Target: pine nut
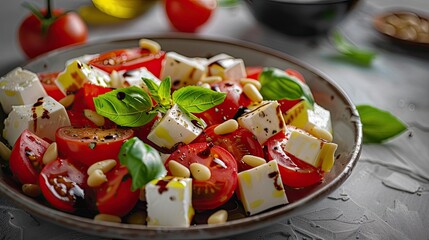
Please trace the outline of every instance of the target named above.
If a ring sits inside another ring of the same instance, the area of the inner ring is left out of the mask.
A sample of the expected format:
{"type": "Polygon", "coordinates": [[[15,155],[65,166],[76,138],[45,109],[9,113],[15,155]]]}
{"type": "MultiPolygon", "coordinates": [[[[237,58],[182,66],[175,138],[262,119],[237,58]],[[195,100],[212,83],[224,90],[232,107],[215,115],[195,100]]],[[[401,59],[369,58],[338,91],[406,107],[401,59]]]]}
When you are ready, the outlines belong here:
{"type": "Polygon", "coordinates": [[[208,89],[212,89],[211,88],[210,84],[206,83],[202,83],[200,86],[208,89]]]}
{"type": "Polygon", "coordinates": [[[115,70],[113,70],[110,74],[111,83],[111,87],[116,88],[120,88],[124,87],[123,84],[122,79],[119,73],[115,70]]]}
{"type": "Polygon", "coordinates": [[[46,165],[51,162],[55,160],[58,156],[57,144],[58,143],[54,142],[49,145],[44,154],[42,160],[45,165],[46,165]]]}
{"type": "Polygon", "coordinates": [[[139,47],[143,49],[147,49],[153,54],[155,54],[161,51],[161,47],[160,44],[152,40],[148,39],[140,39],[139,42],[139,47]]]}
{"type": "Polygon", "coordinates": [[[132,224],[145,225],[146,223],[147,213],[143,211],[139,211],[130,215],[127,219],[127,223],[132,224]]]}
{"type": "Polygon", "coordinates": [[[225,210],[219,210],[214,213],[208,218],[208,224],[219,224],[227,222],[228,216],[228,212],[225,210]]]}
{"type": "Polygon", "coordinates": [[[252,167],[256,167],[266,163],[266,160],[263,158],[251,155],[246,155],[242,157],[242,161],[248,165],[252,167]]]}
{"type": "Polygon", "coordinates": [[[168,163],[168,167],[170,171],[173,176],[178,177],[189,178],[190,176],[190,170],[186,167],[178,162],[174,160],[170,160],[168,163]]]}
{"type": "Polygon", "coordinates": [[[201,79],[202,84],[203,83],[207,83],[209,84],[222,82],[222,80],[223,80],[221,76],[208,76],[201,79]]]}
{"type": "Polygon", "coordinates": [[[257,80],[249,78],[241,78],[240,80],[240,84],[243,86],[247,84],[250,84],[254,85],[259,91],[261,88],[261,83],[257,80]]]}
{"type": "Polygon", "coordinates": [[[87,185],[90,187],[97,187],[103,184],[103,183],[107,182],[107,178],[105,174],[104,174],[102,170],[98,169],[96,169],[90,174],[87,180],[87,185]]]}
{"type": "Polygon", "coordinates": [[[243,85],[243,91],[248,98],[253,102],[262,102],[263,98],[258,89],[252,84],[248,84],[250,83],[243,85]]]}
{"type": "Polygon", "coordinates": [[[230,119],[226,121],[219,125],[214,128],[214,133],[218,135],[222,135],[226,134],[231,133],[238,129],[238,122],[234,119],[230,119]]]}
{"type": "Polygon", "coordinates": [[[122,221],[120,217],[115,215],[105,214],[97,214],[94,218],[94,220],[99,221],[103,221],[119,223],[122,221]]]}
{"type": "Polygon", "coordinates": [[[75,99],[75,95],[74,94],[70,94],[59,100],[59,103],[65,107],[66,108],[70,107],[73,103],[75,99]]]}
{"type": "Polygon", "coordinates": [[[108,172],[116,166],[117,164],[116,160],[112,159],[108,159],[106,160],[100,161],[93,164],[87,169],[87,174],[90,175],[96,170],[98,169],[102,171],[103,173],[107,173],[108,172]]]}
{"type": "Polygon", "coordinates": [[[145,202],[146,202],[146,192],[144,187],[143,186],[140,190],[139,199],[140,201],[145,202]]]}
{"type": "Polygon", "coordinates": [[[39,185],[35,184],[23,184],[22,186],[22,190],[25,195],[29,196],[34,198],[40,196],[41,192],[39,185]]]}
{"type": "Polygon", "coordinates": [[[11,149],[8,148],[4,143],[0,141],[0,158],[6,161],[9,161],[11,153],[11,149]]]}
{"type": "Polygon", "coordinates": [[[94,123],[97,126],[103,126],[105,123],[105,118],[94,111],[89,109],[84,109],[84,116],[94,123]]]}
{"type": "Polygon", "coordinates": [[[333,138],[332,134],[328,131],[317,126],[309,122],[306,122],[308,123],[304,126],[304,130],[311,134],[312,135],[317,138],[322,139],[328,142],[332,142],[333,138]]]}
{"type": "Polygon", "coordinates": [[[194,179],[200,181],[205,181],[209,179],[210,179],[211,175],[210,169],[204,165],[203,165],[199,163],[192,163],[190,166],[190,171],[194,179]]]}

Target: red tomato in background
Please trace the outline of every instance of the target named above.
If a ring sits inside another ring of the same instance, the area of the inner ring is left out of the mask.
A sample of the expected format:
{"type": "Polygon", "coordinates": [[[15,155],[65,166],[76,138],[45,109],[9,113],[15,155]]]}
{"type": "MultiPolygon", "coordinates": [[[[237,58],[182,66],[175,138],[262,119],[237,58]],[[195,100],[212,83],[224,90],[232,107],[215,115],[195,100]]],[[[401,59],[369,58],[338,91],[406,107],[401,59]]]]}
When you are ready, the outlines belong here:
{"type": "Polygon", "coordinates": [[[251,102],[249,98],[243,94],[241,85],[235,82],[231,81],[221,81],[223,82],[212,84],[211,86],[212,90],[220,92],[224,92],[228,94],[227,95],[224,102],[201,113],[195,114],[196,116],[201,118],[209,125],[219,124],[229,119],[233,118],[236,114],[240,107],[247,107],[251,102]]]}
{"type": "Polygon", "coordinates": [[[238,168],[238,172],[252,168],[241,160],[244,155],[251,155],[260,157],[264,158],[264,153],[262,147],[256,139],[256,137],[248,130],[244,128],[240,127],[235,131],[231,133],[223,135],[218,135],[214,133],[214,128],[219,125],[212,125],[204,130],[202,134],[198,138],[193,141],[196,142],[210,142],[225,149],[231,153],[234,157],[237,163],[238,168]]]}
{"type": "Polygon", "coordinates": [[[18,180],[21,184],[37,184],[38,180],[38,176],[44,165],[42,159],[45,152],[49,145],[49,143],[44,140],[28,130],[24,130],[19,137],[15,143],[10,156],[9,166],[13,174],[18,180]]]}
{"type": "Polygon", "coordinates": [[[89,61],[88,64],[103,70],[110,73],[114,70],[116,71],[125,70],[131,70],[143,67],[145,67],[153,74],[157,77],[159,77],[161,72],[162,62],[165,56],[165,52],[162,51],[158,53],[154,54],[150,53],[149,50],[140,48],[131,48],[127,49],[122,49],[110,51],[101,54],[97,57],[89,61]]]}
{"type": "MultiPolygon", "coordinates": [[[[197,210],[209,210],[220,206],[228,201],[233,194],[237,185],[237,164],[232,155],[226,150],[224,148],[207,143],[195,143],[179,147],[176,151],[172,153],[165,163],[166,168],[169,172],[168,163],[169,161],[174,160],[188,168],[193,163],[199,163],[204,165],[210,169],[211,175],[210,179],[206,181],[200,181],[193,178],[192,185],[192,205],[197,210]]],[[[170,171],[168,175],[172,175],[170,171]]]]}
{"type": "MultiPolygon", "coordinates": [[[[61,10],[56,9],[51,13],[56,19],[47,27],[46,31],[42,31],[42,21],[46,21],[46,19],[41,20],[36,15],[32,14],[28,15],[19,26],[18,37],[20,45],[23,51],[29,58],[33,58],[43,53],[62,47],[69,45],[82,43],[86,42],[88,34],[88,30],[86,25],[79,15],[73,12],[69,12],[65,13],[61,10]]],[[[44,16],[48,15],[46,11],[42,11],[40,14],[44,16]]]]}
{"type": "Polygon", "coordinates": [[[57,130],[55,139],[56,139],[58,151],[61,156],[80,163],[88,167],[97,162],[108,159],[118,159],[118,155],[123,142],[134,136],[134,131],[130,129],[115,128],[111,129],[91,128],[62,127],[57,130]]]}
{"type": "Polygon", "coordinates": [[[60,210],[68,212],[74,212],[79,208],[86,209],[85,200],[85,190],[87,187],[87,179],[86,168],[80,166],[73,163],[66,159],[62,159],[58,158],[45,166],[39,176],[39,182],[41,191],[46,200],[54,207],[60,210]]]}
{"type": "Polygon", "coordinates": [[[47,93],[47,94],[53,98],[58,101],[65,97],[65,95],[58,87],[55,83],[55,80],[59,74],[59,72],[47,72],[43,73],[39,73],[37,74],[41,82],[43,87],[47,93]]]}
{"type": "Polygon", "coordinates": [[[269,160],[275,159],[277,161],[283,184],[290,187],[295,188],[300,188],[307,187],[320,182],[323,180],[324,174],[321,170],[312,166],[290,154],[284,151],[283,145],[287,139],[284,132],[279,132],[279,133],[267,140],[267,142],[265,143],[269,160]]]}
{"type": "Polygon", "coordinates": [[[176,30],[184,32],[195,32],[202,26],[207,22],[213,13],[217,6],[217,0],[164,0],[165,10],[170,23],[176,30]]]}
{"type": "Polygon", "coordinates": [[[96,189],[96,205],[99,212],[101,213],[114,215],[122,217],[128,213],[133,209],[137,202],[140,194],[140,190],[131,191],[132,182],[132,178],[128,173],[128,169],[123,166],[113,169],[105,174],[108,180],[108,181],[96,189]]]}

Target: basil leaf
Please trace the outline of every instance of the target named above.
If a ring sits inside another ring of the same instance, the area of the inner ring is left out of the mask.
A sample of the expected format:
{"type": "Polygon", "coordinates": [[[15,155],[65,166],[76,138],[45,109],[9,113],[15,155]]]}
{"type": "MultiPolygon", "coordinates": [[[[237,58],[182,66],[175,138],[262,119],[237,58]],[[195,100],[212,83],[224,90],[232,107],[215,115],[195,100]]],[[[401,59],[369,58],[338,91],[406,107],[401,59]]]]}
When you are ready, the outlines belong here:
{"type": "Polygon", "coordinates": [[[226,97],[226,93],[218,92],[214,91],[210,89],[198,86],[187,86],[179,89],[173,92],[173,97],[172,95],[173,102],[177,104],[182,108],[191,113],[200,113],[209,109],[223,102],[226,97]]]}
{"type": "Polygon", "coordinates": [[[149,113],[152,107],[152,102],[150,96],[142,89],[136,86],[125,88],[117,89],[107,93],[97,96],[94,101],[97,113],[109,119],[115,123],[122,126],[133,127],[143,126],[145,124],[149,122],[155,117],[156,113],[149,113]]]}
{"type": "Polygon", "coordinates": [[[142,78],[142,79],[148,88],[149,91],[153,99],[158,103],[161,101],[160,97],[158,93],[160,88],[155,82],[148,78],[142,78]]]}
{"type": "Polygon", "coordinates": [[[124,143],[121,148],[118,156],[121,164],[126,166],[132,178],[132,190],[134,191],[145,186],[149,182],[154,179],[165,176],[167,172],[157,150],[146,144],[137,137],[133,137],[125,142],[124,143]]]}
{"type": "Polygon", "coordinates": [[[273,100],[277,100],[286,99],[290,100],[303,99],[312,107],[314,106],[314,99],[309,87],[304,83],[297,79],[289,76],[285,71],[275,68],[264,68],[259,76],[259,80],[262,86],[260,92],[264,99],[273,100]]]}
{"type": "Polygon", "coordinates": [[[347,60],[354,62],[361,65],[367,66],[371,65],[372,62],[376,55],[375,53],[367,50],[360,49],[355,46],[349,42],[337,31],[333,33],[333,44],[337,51],[341,53],[347,60]]]}
{"type": "Polygon", "coordinates": [[[160,98],[160,100],[161,101],[157,102],[164,106],[171,107],[172,104],[171,99],[171,81],[170,77],[166,77],[161,83],[158,90],[158,94],[160,98]]]}
{"type": "Polygon", "coordinates": [[[356,107],[359,113],[362,125],[363,125],[363,143],[381,143],[386,140],[396,136],[403,132],[407,129],[406,125],[396,117],[390,113],[374,107],[367,105],[358,105],[356,107]]]}

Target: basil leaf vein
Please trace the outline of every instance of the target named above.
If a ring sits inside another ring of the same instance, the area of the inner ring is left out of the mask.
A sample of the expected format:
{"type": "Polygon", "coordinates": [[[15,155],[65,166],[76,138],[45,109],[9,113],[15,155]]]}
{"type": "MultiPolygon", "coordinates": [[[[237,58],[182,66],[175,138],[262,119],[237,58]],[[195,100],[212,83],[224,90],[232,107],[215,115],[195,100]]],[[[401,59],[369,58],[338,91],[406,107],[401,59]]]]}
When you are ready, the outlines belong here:
{"type": "Polygon", "coordinates": [[[200,113],[205,111],[223,102],[226,97],[226,93],[218,92],[203,87],[197,86],[186,86],[188,87],[183,87],[173,92],[173,97],[172,95],[173,102],[177,104],[182,108],[191,113],[200,113]]]}

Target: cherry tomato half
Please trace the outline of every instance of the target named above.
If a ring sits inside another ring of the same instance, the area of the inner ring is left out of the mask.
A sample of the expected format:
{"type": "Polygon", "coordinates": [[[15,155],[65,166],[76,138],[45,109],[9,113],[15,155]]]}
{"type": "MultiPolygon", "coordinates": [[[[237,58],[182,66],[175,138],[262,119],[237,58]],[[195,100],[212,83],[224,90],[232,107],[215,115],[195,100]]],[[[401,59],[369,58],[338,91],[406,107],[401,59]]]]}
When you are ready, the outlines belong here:
{"type": "Polygon", "coordinates": [[[169,176],[171,173],[168,167],[168,161],[174,160],[186,167],[189,168],[192,163],[199,163],[204,165],[210,169],[211,175],[210,179],[206,181],[202,181],[193,179],[192,186],[192,201],[193,207],[197,210],[206,210],[215,208],[221,206],[230,199],[234,192],[237,185],[237,165],[233,156],[228,151],[221,147],[213,145],[212,143],[195,143],[179,147],[176,151],[172,153],[165,163],[166,168],[169,172],[169,176]]]}
{"type": "Polygon", "coordinates": [[[287,137],[284,132],[280,132],[269,139],[265,144],[267,147],[269,161],[275,159],[278,163],[281,176],[283,184],[290,187],[295,188],[300,188],[307,187],[320,182],[323,180],[324,174],[321,170],[310,165],[303,161],[288,153],[284,149],[284,145],[287,140],[287,137]]]}
{"type": "Polygon", "coordinates": [[[153,74],[159,78],[161,70],[163,60],[165,56],[165,52],[162,51],[158,53],[154,54],[150,53],[149,50],[140,48],[130,48],[128,49],[123,49],[115,50],[107,52],[101,54],[97,57],[89,61],[88,65],[92,65],[105,71],[111,73],[114,69],[115,71],[126,70],[131,70],[143,67],[145,67],[153,74]]]}
{"type": "Polygon", "coordinates": [[[41,82],[43,87],[47,93],[47,94],[53,98],[58,101],[65,97],[65,95],[58,87],[55,83],[55,80],[59,74],[59,72],[46,72],[42,73],[37,74],[41,82]]]}
{"type": "Polygon", "coordinates": [[[165,10],[170,23],[176,30],[184,32],[195,32],[208,21],[210,17],[213,13],[216,8],[217,4],[217,0],[165,0],[165,10]]]}
{"type": "Polygon", "coordinates": [[[250,103],[250,99],[244,94],[242,94],[243,92],[241,85],[235,82],[231,81],[223,81],[219,83],[215,83],[211,85],[212,90],[227,93],[225,100],[220,104],[206,111],[194,115],[201,118],[209,125],[219,124],[229,119],[232,119],[236,114],[240,107],[247,107],[250,103]]]}
{"type": "Polygon", "coordinates": [[[128,213],[133,209],[137,202],[140,194],[140,190],[131,191],[132,182],[132,178],[128,173],[128,169],[124,166],[120,166],[113,169],[106,174],[107,182],[98,187],[96,191],[97,207],[99,212],[101,213],[114,215],[122,217],[128,213]]]}
{"type": "Polygon", "coordinates": [[[21,184],[37,184],[38,180],[38,176],[44,165],[42,159],[45,152],[49,145],[49,143],[44,140],[28,130],[24,130],[19,137],[16,142],[11,152],[9,164],[11,170],[13,174],[18,180],[21,184]]]}
{"type": "Polygon", "coordinates": [[[238,129],[231,133],[223,135],[218,135],[214,133],[214,128],[219,125],[212,125],[204,130],[202,134],[198,138],[193,141],[196,142],[210,142],[225,149],[231,153],[234,157],[237,163],[239,172],[245,170],[252,168],[241,160],[244,155],[251,155],[260,157],[264,157],[264,153],[262,147],[259,143],[254,135],[250,131],[245,128],[239,127],[238,129]]]}
{"type": "Polygon", "coordinates": [[[134,136],[134,132],[132,129],[112,128],[113,129],[90,128],[62,127],[57,130],[56,135],[56,139],[58,151],[61,157],[70,159],[71,160],[79,162],[86,166],[89,166],[96,162],[108,159],[113,159],[118,160],[118,155],[123,142],[134,136]]]}
{"type": "Polygon", "coordinates": [[[46,200],[54,207],[60,210],[68,212],[73,212],[79,209],[86,209],[85,198],[85,190],[87,187],[87,176],[85,168],[75,164],[66,159],[58,158],[45,166],[42,170],[39,176],[39,182],[41,191],[46,200]]]}

